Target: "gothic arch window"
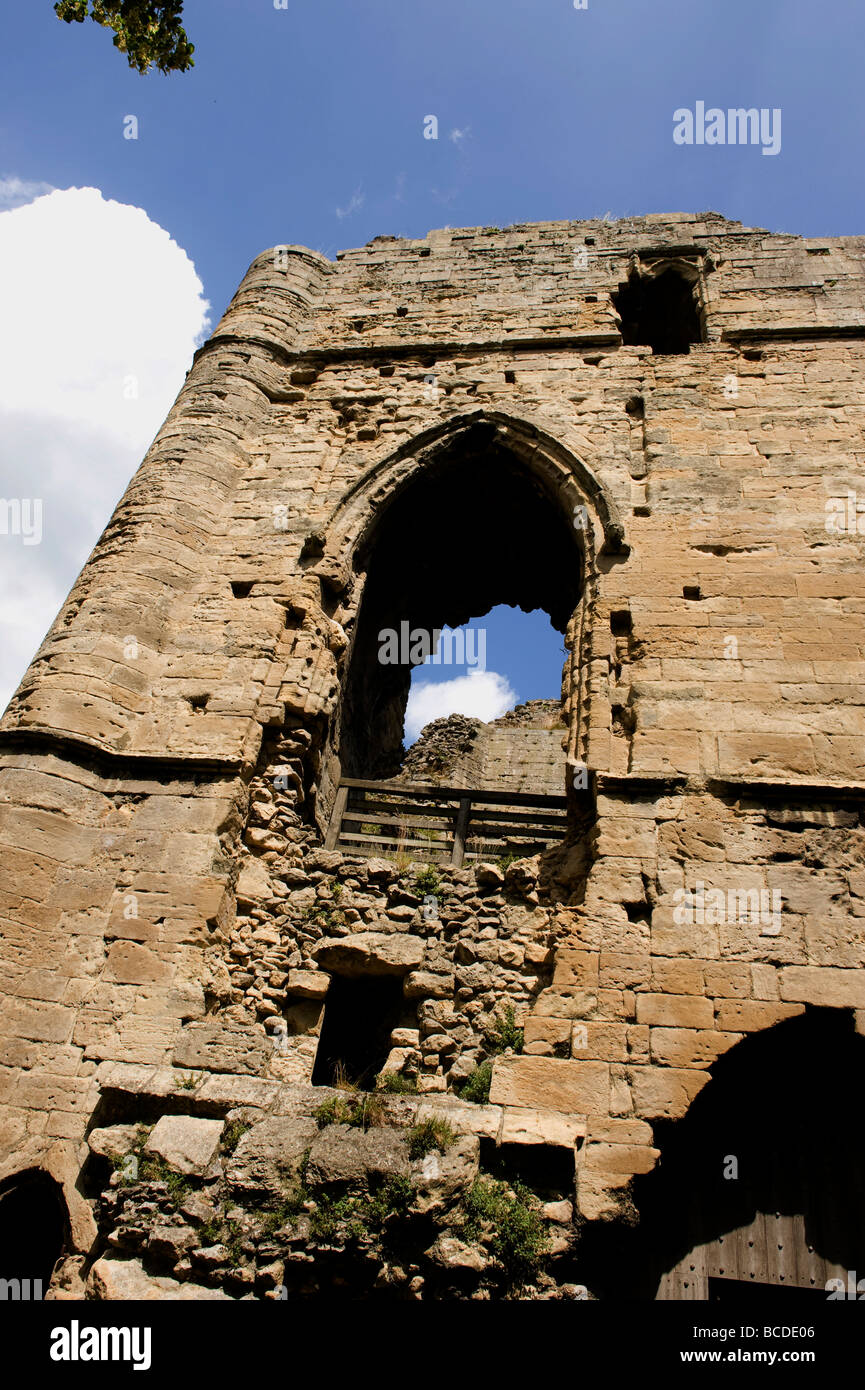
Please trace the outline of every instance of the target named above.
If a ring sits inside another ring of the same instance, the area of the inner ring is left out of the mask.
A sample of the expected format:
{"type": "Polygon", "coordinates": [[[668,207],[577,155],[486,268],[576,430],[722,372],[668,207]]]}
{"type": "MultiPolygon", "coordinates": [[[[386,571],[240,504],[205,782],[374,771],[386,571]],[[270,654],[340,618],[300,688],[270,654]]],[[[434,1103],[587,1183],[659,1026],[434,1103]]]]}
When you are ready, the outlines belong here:
{"type": "Polygon", "coordinates": [[[542,609],[567,642],[568,627],[585,587],[581,531],[547,487],[505,443],[492,423],[481,421],[442,448],[431,462],[413,473],[381,511],[356,554],[355,565],[366,577],[343,697],[339,753],[343,776],[386,778],[398,771],[402,752],[403,720],[415,660],[382,663],[382,633],[400,633],[404,623],[412,633],[457,628],[502,603],[527,612],[542,609]]]}

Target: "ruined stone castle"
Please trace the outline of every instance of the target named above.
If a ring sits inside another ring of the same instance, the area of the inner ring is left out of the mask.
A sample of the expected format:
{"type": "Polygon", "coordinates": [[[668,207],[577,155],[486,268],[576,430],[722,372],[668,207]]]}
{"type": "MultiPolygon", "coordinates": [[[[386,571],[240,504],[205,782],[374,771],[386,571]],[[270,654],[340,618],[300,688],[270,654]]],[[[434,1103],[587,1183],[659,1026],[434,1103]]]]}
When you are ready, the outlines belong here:
{"type": "Polygon", "coordinates": [[[0,1276],[51,1280],[51,1297],[691,1298],[821,1297],[865,1262],[859,1086],[865,1071],[865,569],[865,238],[775,235],[709,214],[434,231],[421,241],[383,237],[331,260],[299,246],[277,247],[254,260],[0,723],[0,1036],[0,1276]],[[564,640],[561,695],[489,725],[459,717],[431,727],[406,760],[402,730],[412,662],[380,663],[382,630],[456,628],[499,604],[546,612],[564,640]]]}

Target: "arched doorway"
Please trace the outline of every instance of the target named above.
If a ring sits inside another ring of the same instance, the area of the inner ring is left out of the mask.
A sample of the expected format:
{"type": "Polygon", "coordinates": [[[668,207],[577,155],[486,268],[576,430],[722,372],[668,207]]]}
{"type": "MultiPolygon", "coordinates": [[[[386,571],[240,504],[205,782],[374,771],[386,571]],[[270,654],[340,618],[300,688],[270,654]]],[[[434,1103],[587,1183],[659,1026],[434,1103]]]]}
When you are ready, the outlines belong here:
{"type": "Polygon", "coordinates": [[[60,1185],[43,1170],[30,1169],[6,1179],[0,1186],[0,1277],[15,1291],[11,1297],[42,1298],[47,1290],[55,1266],[68,1244],[68,1213],[60,1185]]]}
{"type": "Polygon", "coordinates": [[[714,1065],[711,1080],[680,1122],[656,1125],[655,1140],[662,1152],[656,1171],[634,1183],[634,1200],[641,1218],[630,1260],[635,1292],[644,1297],[732,1302],[782,1299],[789,1303],[827,1298],[828,1281],[865,1275],[865,1129],[858,1100],[865,1072],[865,1039],[857,1035],[850,1012],[809,1008],[805,1014],[745,1039],[714,1065]]]}

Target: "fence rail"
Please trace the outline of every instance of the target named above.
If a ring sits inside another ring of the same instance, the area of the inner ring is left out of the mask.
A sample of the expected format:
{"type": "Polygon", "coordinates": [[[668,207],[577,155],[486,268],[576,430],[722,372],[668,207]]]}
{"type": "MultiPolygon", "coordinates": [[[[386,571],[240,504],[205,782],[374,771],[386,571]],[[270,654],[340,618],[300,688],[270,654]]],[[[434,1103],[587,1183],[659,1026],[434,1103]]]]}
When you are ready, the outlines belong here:
{"type": "Polygon", "coordinates": [[[339,786],[326,839],[326,848],[370,857],[393,853],[460,866],[467,861],[513,854],[520,857],[536,853],[565,836],[567,820],[565,795],[559,796],[344,778],[339,786]]]}

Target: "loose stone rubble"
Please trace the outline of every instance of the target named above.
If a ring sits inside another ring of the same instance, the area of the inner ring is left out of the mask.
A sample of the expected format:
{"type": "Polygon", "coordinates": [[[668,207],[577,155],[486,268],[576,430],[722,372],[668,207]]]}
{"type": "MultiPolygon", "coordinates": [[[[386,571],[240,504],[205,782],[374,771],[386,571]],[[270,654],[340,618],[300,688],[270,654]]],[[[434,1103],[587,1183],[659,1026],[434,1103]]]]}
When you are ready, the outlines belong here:
{"type": "MultiPolygon", "coordinates": [[[[1,957],[0,1215],[23,1179],[38,1174],[63,1197],[63,1255],[50,1289],[54,1298],[296,1297],[330,1290],[396,1298],[606,1297],[605,1259],[644,1226],[661,1155],[708,1112],[728,1065],[843,1016],[853,1057],[865,1019],[865,742],[863,738],[865,238],[773,235],[709,214],[434,231],[418,242],[385,237],[331,260],[302,247],[277,248],[255,259],[0,722],[1,957]],[[565,645],[561,700],[531,702],[490,725],[462,716],[435,722],[406,757],[400,740],[410,669],[379,662],[381,631],[459,626],[500,602],[547,610],[565,645]],[[448,864],[348,855],[324,847],[340,785],[347,777],[568,796],[568,837],[539,855],[448,864]],[[628,318],[639,292],[669,274],[687,289],[686,352],[652,353],[652,324],[628,318]],[[368,989],[385,1039],[368,1040],[377,1065],[357,1092],[336,1085],[334,1046],[363,1042],[364,1024],[339,1026],[339,1009],[368,989]],[[451,1129],[419,1158],[416,1130],[433,1118],[451,1129]]],[[[684,1230],[663,1268],[641,1247],[650,1298],[692,1240],[684,1230]]]]}

